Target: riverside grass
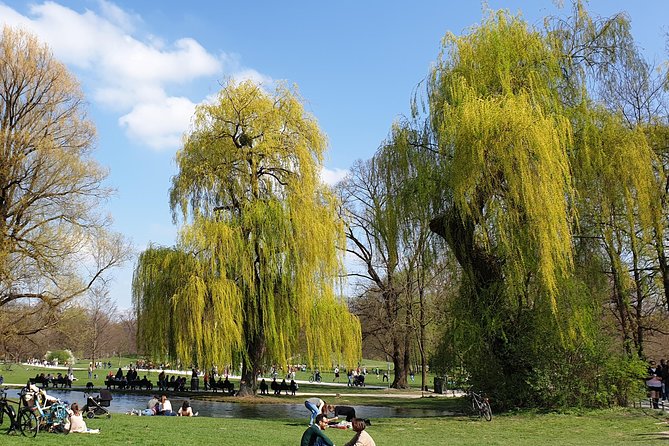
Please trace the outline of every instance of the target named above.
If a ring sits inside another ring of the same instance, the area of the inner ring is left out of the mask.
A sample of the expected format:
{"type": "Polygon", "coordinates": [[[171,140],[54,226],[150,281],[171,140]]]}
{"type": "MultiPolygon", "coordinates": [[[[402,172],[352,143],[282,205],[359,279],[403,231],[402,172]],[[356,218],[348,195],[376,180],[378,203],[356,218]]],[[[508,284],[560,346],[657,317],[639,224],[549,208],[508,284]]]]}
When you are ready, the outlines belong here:
{"type": "MultiPolygon", "coordinates": [[[[545,414],[527,413],[497,416],[490,422],[468,417],[375,419],[368,430],[379,446],[488,445],[623,445],[627,444],[666,445],[669,435],[663,434],[669,427],[652,413],[629,409],[588,411],[583,414],[545,414]]],[[[292,420],[259,420],[224,418],[138,417],[126,415],[115,415],[110,419],[87,420],[89,427],[101,429],[98,435],[39,433],[36,439],[4,435],[0,436],[0,445],[33,445],[38,443],[42,446],[81,445],[179,445],[208,444],[241,446],[254,445],[295,446],[306,428],[307,410],[303,422],[292,420]]],[[[352,431],[329,429],[326,434],[339,446],[354,436],[352,431]]]]}

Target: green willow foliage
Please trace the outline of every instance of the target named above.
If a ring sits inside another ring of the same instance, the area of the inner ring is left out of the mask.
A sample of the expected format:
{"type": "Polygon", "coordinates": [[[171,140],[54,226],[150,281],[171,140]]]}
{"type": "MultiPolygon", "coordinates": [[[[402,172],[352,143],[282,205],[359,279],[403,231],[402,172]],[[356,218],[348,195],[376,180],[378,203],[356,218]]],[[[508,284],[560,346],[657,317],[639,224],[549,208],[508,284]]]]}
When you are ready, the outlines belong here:
{"type": "Polygon", "coordinates": [[[343,225],[336,217],[336,200],[318,178],[326,142],[315,120],[307,114],[294,92],[281,85],[270,95],[251,82],[230,83],[221,90],[216,102],[197,107],[193,129],[185,136],[183,148],[177,153],[178,174],[174,178],[169,197],[176,221],[180,215],[191,222],[181,230],[177,249],[150,248],[141,256],[135,273],[134,293],[140,329],[140,343],[155,356],[168,356],[204,367],[242,362],[244,380],[255,386],[255,371],[272,364],[286,365],[296,353],[304,352],[309,360],[323,365],[334,361],[355,365],[361,356],[360,322],[334,294],[335,277],[340,273],[341,261],[335,246],[343,244],[343,225]],[[171,326],[162,329],[167,320],[171,326]]]}
{"type": "Polygon", "coordinates": [[[494,244],[499,256],[509,259],[504,264],[506,284],[512,291],[522,291],[529,272],[536,272],[552,306],[556,310],[557,277],[571,267],[571,222],[574,216],[567,204],[574,194],[567,150],[572,141],[571,126],[564,114],[554,86],[560,73],[558,57],[548,48],[540,33],[529,30],[523,21],[499,13],[469,35],[461,37],[449,35],[444,40],[445,49],[431,80],[432,91],[437,92],[431,103],[435,130],[442,153],[449,159],[447,176],[455,207],[459,209],[463,217],[481,223],[481,231],[476,235],[484,245],[494,244]]]}
{"type": "MultiPolygon", "coordinates": [[[[596,382],[589,368],[607,354],[608,342],[600,335],[603,303],[598,291],[585,286],[591,280],[576,272],[574,246],[581,218],[601,218],[601,239],[613,245],[612,223],[619,225],[621,218],[630,234],[640,229],[648,241],[661,218],[654,156],[643,130],[626,126],[622,116],[597,105],[589,96],[587,66],[603,64],[599,74],[606,73],[606,61],[617,58],[616,43],[627,42],[628,25],[623,15],[608,22],[593,22],[577,2],[574,28],[542,33],[529,27],[522,19],[503,12],[491,13],[483,23],[463,36],[446,35],[439,61],[428,80],[429,125],[439,153],[445,189],[435,192],[444,199],[440,213],[432,222],[432,229],[445,238],[464,272],[459,296],[452,305],[453,318],[439,355],[444,358],[462,357],[474,384],[489,391],[500,406],[524,405],[601,404],[595,393],[613,391],[609,384],[596,382]],[[559,400],[537,390],[548,385],[560,396],[559,400]]],[[[611,265],[623,275],[622,248],[611,265]]]]}

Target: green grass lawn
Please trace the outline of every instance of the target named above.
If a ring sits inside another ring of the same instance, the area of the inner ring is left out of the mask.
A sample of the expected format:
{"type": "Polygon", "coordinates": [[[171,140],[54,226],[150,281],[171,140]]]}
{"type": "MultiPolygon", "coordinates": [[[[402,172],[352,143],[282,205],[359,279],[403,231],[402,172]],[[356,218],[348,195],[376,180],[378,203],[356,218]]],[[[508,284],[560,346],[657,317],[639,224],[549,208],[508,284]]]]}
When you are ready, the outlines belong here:
{"type": "MultiPolygon", "coordinates": [[[[491,423],[465,416],[420,418],[374,419],[369,431],[378,445],[499,445],[574,445],[669,444],[667,420],[652,411],[616,409],[586,412],[582,414],[542,414],[527,412],[519,414],[496,415],[491,423]]],[[[40,433],[37,440],[42,445],[80,444],[85,445],[166,445],[171,444],[270,445],[297,445],[306,425],[307,413],[304,409],[304,422],[292,420],[261,420],[218,418],[134,417],[114,414],[111,419],[96,419],[89,422],[89,427],[102,429],[99,435],[72,434],[66,438],[58,434],[40,433]]],[[[366,395],[324,397],[330,403],[355,405],[381,405],[397,407],[450,410],[461,414],[463,401],[451,398],[387,398],[385,390],[368,391],[366,395]]],[[[6,382],[22,383],[45,368],[14,365],[11,371],[1,370],[6,382]]],[[[345,387],[339,388],[306,384],[300,386],[300,392],[355,393],[363,389],[345,387]]],[[[35,440],[0,434],[0,445],[35,444],[35,440]]],[[[269,402],[301,403],[305,398],[299,395],[295,397],[264,397],[256,399],[258,403],[269,402]]],[[[352,432],[333,429],[327,433],[337,444],[342,445],[352,437],[352,432]]],[[[84,385],[88,380],[86,371],[77,371],[78,384],[84,385]]],[[[231,400],[237,399],[218,395],[197,397],[231,400]]],[[[101,369],[96,385],[101,386],[104,373],[101,369]]],[[[148,377],[155,382],[158,373],[153,373],[148,377]]]]}
{"type": "MultiPolygon", "coordinates": [[[[669,427],[653,416],[638,410],[609,410],[589,412],[583,415],[538,414],[529,413],[495,417],[491,423],[476,418],[460,417],[400,419],[375,419],[368,430],[379,446],[464,445],[617,445],[625,444],[666,445],[669,437],[661,432],[669,431],[669,427]]],[[[40,445],[60,445],[64,444],[85,445],[175,445],[180,444],[257,445],[297,445],[307,423],[293,420],[259,420],[220,418],[135,417],[115,414],[111,419],[96,419],[88,422],[89,427],[101,429],[101,433],[97,435],[71,434],[66,438],[61,434],[40,433],[37,438],[40,445]]],[[[326,432],[336,444],[342,445],[352,437],[352,431],[330,429],[326,432]]],[[[14,436],[0,437],[0,444],[13,445],[36,444],[35,440],[14,436]]]]}

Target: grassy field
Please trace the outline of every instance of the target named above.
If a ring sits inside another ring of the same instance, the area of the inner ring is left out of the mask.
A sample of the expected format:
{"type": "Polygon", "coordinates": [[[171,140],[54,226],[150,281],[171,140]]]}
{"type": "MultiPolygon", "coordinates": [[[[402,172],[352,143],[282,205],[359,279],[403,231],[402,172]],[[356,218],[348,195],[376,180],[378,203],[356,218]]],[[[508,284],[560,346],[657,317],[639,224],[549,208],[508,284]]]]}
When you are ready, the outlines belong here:
{"type": "MultiPolygon", "coordinates": [[[[666,445],[669,440],[667,422],[639,410],[610,410],[590,412],[580,415],[536,414],[528,413],[495,417],[492,422],[466,417],[400,419],[376,419],[368,430],[379,446],[410,446],[455,444],[460,445],[541,445],[545,444],[566,445],[621,445],[625,444],[666,445]]],[[[95,419],[88,422],[89,427],[101,429],[99,435],[70,434],[66,439],[62,434],[40,433],[37,438],[40,445],[60,445],[64,443],[76,445],[167,445],[186,444],[255,445],[297,445],[307,423],[293,420],[256,420],[223,418],[135,417],[115,414],[111,419],[95,419]]],[[[326,434],[340,446],[352,437],[352,431],[329,429],[326,434]]],[[[4,445],[22,445],[35,444],[35,440],[14,436],[2,436],[0,442],[4,445]]]]}
{"type": "MultiPolygon", "coordinates": [[[[669,429],[666,418],[660,418],[659,412],[637,409],[586,412],[582,414],[543,414],[526,412],[519,414],[496,415],[491,423],[467,416],[420,418],[374,419],[369,431],[378,445],[436,445],[447,444],[470,445],[538,445],[551,443],[557,445],[618,445],[622,444],[665,445],[669,443],[669,429]]],[[[136,417],[115,414],[111,419],[96,419],[89,422],[89,427],[102,429],[99,435],[70,434],[67,438],[60,434],[40,433],[38,439],[40,445],[60,445],[64,443],[78,445],[149,445],[188,444],[257,445],[261,444],[284,445],[296,445],[306,427],[307,412],[305,408],[304,422],[293,420],[261,420],[199,417],[190,419],[171,417],[136,417]]],[[[389,396],[394,391],[366,389],[366,395],[355,395],[363,389],[304,384],[300,386],[300,392],[313,392],[327,394],[338,392],[354,395],[323,398],[336,404],[363,405],[381,405],[397,407],[447,410],[462,413],[463,401],[451,398],[424,398],[410,399],[389,396]]],[[[14,365],[11,370],[0,370],[7,382],[22,383],[39,372],[47,370],[39,367],[14,365]]],[[[301,403],[305,398],[299,394],[295,397],[263,397],[254,400],[259,403],[301,403]]],[[[34,444],[36,440],[0,434],[0,444],[15,445],[34,444]]],[[[333,429],[327,433],[340,446],[352,437],[352,432],[333,429]]],[[[199,394],[190,398],[236,400],[236,398],[199,394]]],[[[86,370],[74,372],[82,386],[88,380],[86,370]]],[[[97,386],[102,386],[102,377],[108,370],[98,371],[100,377],[95,382],[97,386]]],[[[157,375],[154,371],[149,377],[155,382],[157,375]]]]}

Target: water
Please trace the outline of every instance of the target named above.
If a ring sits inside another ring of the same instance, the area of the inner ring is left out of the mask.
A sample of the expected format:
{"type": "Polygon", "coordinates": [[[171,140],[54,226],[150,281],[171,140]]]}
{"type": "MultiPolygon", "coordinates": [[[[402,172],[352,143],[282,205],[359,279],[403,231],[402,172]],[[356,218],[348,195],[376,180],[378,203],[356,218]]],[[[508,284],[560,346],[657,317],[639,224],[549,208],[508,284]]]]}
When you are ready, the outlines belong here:
{"type": "MultiPolygon", "coordinates": [[[[194,412],[199,412],[199,416],[229,418],[265,419],[272,418],[308,420],[309,412],[303,404],[262,404],[204,401],[189,399],[194,412]]],[[[355,406],[357,416],[364,418],[401,418],[447,416],[452,416],[453,412],[429,409],[413,409],[376,406],[355,406]]],[[[134,409],[145,409],[150,396],[125,393],[113,393],[113,400],[107,409],[112,413],[126,413],[134,409]]],[[[54,389],[47,389],[48,394],[70,403],[78,402],[81,408],[86,402],[86,395],[83,391],[54,389]]],[[[182,404],[184,397],[176,397],[170,399],[175,412],[182,404]]],[[[18,389],[8,389],[8,399],[18,400],[18,389]]]]}

